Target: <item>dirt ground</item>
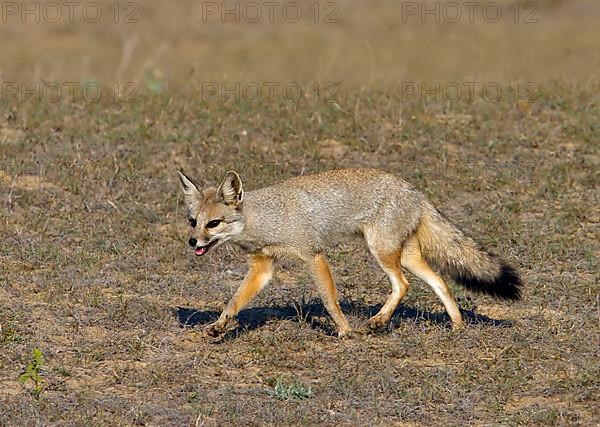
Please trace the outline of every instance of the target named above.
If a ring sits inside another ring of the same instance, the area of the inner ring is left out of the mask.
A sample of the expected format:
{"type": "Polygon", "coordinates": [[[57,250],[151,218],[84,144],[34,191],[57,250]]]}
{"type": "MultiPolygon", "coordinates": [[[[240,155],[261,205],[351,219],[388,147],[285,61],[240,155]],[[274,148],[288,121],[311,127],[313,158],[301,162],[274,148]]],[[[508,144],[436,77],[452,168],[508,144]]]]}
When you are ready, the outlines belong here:
{"type": "Polygon", "coordinates": [[[0,425],[599,425],[600,313],[598,285],[600,170],[599,6],[593,1],[538,1],[534,10],[523,1],[517,23],[508,2],[501,2],[505,16],[496,24],[477,16],[473,22],[426,21],[403,12],[402,2],[320,2],[317,24],[311,2],[298,2],[306,17],[291,23],[290,16],[262,22],[225,22],[191,1],[121,3],[116,25],[110,1],[97,3],[105,15],[95,24],[77,15],[74,22],[28,22],[3,10],[0,32],[0,345],[0,425]],[[217,317],[246,273],[245,254],[226,246],[197,259],[187,245],[188,228],[176,173],[180,167],[204,184],[215,184],[227,169],[238,169],[248,191],[294,176],[335,168],[356,166],[385,168],[416,184],[454,223],[519,269],[525,285],[522,302],[506,303],[470,293],[449,281],[469,324],[464,331],[454,332],[439,300],[426,285],[410,275],[411,288],[385,331],[365,333],[365,321],[379,309],[391,287],[361,241],[339,242],[328,254],[346,315],[358,332],[351,340],[339,340],[304,267],[291,259],[279,262],[273,283],[239,315],[239,327],[219,340],[208,339],[203,328],[217,317]],[[300,97],[281,91],[285,84],[303,89],[300,97]],[[103,90],[98,100],[81,88],[103,90]],[[452,98],[457,86],[465,91],[460,99],[452,98]],[[522,22],[533,11],[538,23],[522,22]],[[276,88],[272,98],[264,90],[270,85],[276,88]],[[64,88],[79,85],[71,97],[64,88]],[[128,13],[139,22],[123,22],[128,13]],[[330,13],[338,22],[323,22],[330,13]]]}

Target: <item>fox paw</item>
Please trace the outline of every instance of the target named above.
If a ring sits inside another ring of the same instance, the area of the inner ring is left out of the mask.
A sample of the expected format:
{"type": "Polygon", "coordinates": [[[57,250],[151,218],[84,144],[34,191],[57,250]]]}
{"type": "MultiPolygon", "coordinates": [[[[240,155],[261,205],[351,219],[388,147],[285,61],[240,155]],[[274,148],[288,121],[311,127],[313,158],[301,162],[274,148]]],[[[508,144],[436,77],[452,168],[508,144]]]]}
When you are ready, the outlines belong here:
{"type": "Polygon", "coordinates": [[[462,320],[459,322],[453,322],[452,325],[452,330],[458,332],[458,331],[462,331],[465,329],[465,325],[462,320]]]}
{"type": "Polygon", "coordinates": [[[353,338],[354,334],[352,329],[346,329],[344,330],[340,330],[338,333],[338,338],[343,339],[349,339],[353,338]]]}
{"type": "Polygon", "coordinates": [[[211,337],[217,337],[224,333],[225,332],[224,327],[220,324],[216,322],[211,324],[206,328],[206,333],[211,337]]]}
{"type": "Polygon", "coordinates": [[[229,322],[222,322],[218,321],[211,324],[207,327],[206,331],[208,335],[214,338],[218,337],[224,334],[229,330],[235,327],[236,322],[227,321],[229,322]]]}
{"type": "Polygon", "coordinates": [[[220,336],[232,329],[235,329],[238,325],[237,321],[229,318],[226,322],[221,321],[217,321],[209,325],[206,329],[206,333],[211,337],[215,338],[220,336]]]}
{"type": "Polygon", "coordinates": [[[369,329],[374,330],[382,329],[383,328],[387,325],[388,321],[383,318],[382,316],[376,315],[371,318],[367,321],[367,325],[369,329]]]}

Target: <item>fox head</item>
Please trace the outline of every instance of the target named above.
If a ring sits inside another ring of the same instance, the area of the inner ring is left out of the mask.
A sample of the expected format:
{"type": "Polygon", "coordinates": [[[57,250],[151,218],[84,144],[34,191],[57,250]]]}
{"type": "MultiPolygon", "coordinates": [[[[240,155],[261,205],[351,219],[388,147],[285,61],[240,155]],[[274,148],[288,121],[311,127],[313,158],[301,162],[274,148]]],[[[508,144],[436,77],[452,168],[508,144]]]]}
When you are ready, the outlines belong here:
{"type": "Polygon", "coordinates": [[[200,190],[197,184],[181,172],[178,172],[184,196],[184,200],[187,210],[191,231],[189,243],[194,249],[197,256],[204,255],[209,249],[220,245],[240,234],[244,228],[244,219],[242,213],[243,191],[241,179],[235,171],[227,171],[218,188],[210,187],[200,190]]]}

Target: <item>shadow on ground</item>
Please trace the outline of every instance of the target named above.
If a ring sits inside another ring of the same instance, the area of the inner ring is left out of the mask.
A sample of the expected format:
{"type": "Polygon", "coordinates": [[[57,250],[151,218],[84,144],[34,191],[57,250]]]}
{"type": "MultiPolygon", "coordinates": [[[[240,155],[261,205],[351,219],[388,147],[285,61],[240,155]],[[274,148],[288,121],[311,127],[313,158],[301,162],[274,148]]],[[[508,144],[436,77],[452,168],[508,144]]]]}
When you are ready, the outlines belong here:
{"type": "MultiPolygon", "coordinates": [[[[319,329],[329,335],[335,335],[336,331],[320,318],[328,315],[321,302],[310,302],[303,304],[248,308],[241,311],[238,316],[238,327],[226,335],[231,336],[236,336],[245,331],[257,329],[270,320],[290,320],[308,322],[314,329],[319,329]]],[[[389,325],[379,331],[385,333],[397,328],[403,321],[428,322],[450,328],[451,324],[449,316],[444,312],[431,312],[400,305],[395,311],[389,325]]],[[[202,311],[192,308],[178,307],[174,310],[182,327],[192,327],[212,323],[219,317],[220,313],[216,311],[202,311]]],[[[468,310],[461,310],[465,322],[469,324],[478,324],[495,327],[509,327],[513,326],[513,321],[496,319],[468,310]]],[[[368,305],[344,300],[341,305],[343,311],[364,318],[369,318],[378,312],[382,305],[368,305]]]]}

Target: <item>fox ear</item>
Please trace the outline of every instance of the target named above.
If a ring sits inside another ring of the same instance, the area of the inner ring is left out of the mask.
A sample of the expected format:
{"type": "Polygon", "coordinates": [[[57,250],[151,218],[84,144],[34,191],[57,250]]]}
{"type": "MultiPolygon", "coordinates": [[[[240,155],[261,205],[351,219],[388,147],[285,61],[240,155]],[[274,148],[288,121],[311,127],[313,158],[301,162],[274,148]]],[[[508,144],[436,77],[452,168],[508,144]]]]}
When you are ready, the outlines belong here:
{"type": "Polygon", "coordinates": [[[184,196],[184,200],[186,204],[190,210],[194,210],[198,203],[198,196],[200,196],[200,191],[195,183],[182,172],[178,171],[179,178],[184,196]]]}
{"type": "Polygon", "coordinates": [[[182,189],[185,195],[188,195],[199,194],[200,192],[196,184],[181,171],[178,171],[179,178],[182,186],[182,189]]]}
{"type": "Polygon", "coordinates": [[[237,172],[233,171],[228,171],[225,175],[222,181],[217,190],[217,197],[221,200],[226,204],[233,205],[239,205],[243,200],[243,193],[242,182],[237,172]]]}

